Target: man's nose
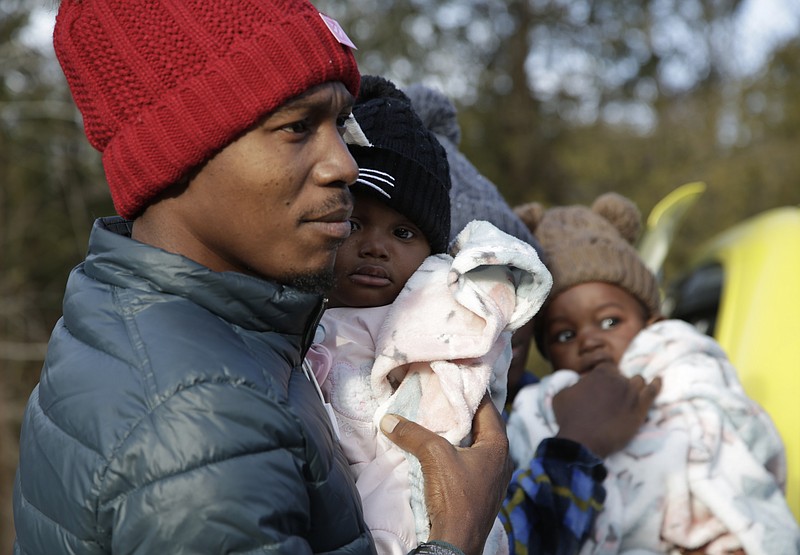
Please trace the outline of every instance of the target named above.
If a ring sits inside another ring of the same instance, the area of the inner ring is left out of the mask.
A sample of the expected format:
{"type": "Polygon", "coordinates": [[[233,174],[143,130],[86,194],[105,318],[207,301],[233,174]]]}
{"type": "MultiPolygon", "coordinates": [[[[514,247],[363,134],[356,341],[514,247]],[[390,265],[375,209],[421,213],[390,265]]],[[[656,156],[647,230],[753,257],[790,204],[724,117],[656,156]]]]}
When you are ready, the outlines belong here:
{"type": "Polygon", "coordinates": [[[322,160],[316,165],[316,181],[322,185],[349,186],[354,184],[358,176],[358,167],[347,146],[336,127],[332,125],[332,129],[326,129],[325,136],[321,146],[321,154],[322,160]]]}

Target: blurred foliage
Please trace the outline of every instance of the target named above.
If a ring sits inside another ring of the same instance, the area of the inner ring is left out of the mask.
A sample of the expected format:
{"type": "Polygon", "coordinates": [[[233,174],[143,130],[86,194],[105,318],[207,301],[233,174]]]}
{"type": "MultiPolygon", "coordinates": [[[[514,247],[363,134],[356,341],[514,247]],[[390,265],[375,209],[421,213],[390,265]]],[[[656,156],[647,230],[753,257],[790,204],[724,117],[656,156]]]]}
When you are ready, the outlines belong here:
{"type": "Polygon", "coordinates": [[[665,268],[665,278],[687,258],[691,247],[727,225],[767,208],[800,202],[797,184],[800,162],[792,153],[800,131],[798,87],[799,83],[800,43],[796,37],[775,52],[772,62],[756,73],[746,72],[739,59],[747,40],[736,34],[735,22],[742,0],[569,0],[459,0],[427,1],[319,0],[316,6],[337,18],[358,46],[357,57],[363,73],[383,74],[402,86],[420,81],[446,92],[457,104],[462,131],[462,150],[488,178],[494,181],[512,205],[534,200],[547,204],[588,203],[605,191],[615,190],[634,199],[645,215],[661,197],[684,182],[705,180],[709,189],[691,212],[665,268]],[[373,25],[374,21],[391,21],[393,25],[373,25]]]}
{"type": "MultiPolygon", "coordinates": [[[[659,199],[684,182],[703,180],[709,188],[688,216],[666,269],[666,277],[688,257],[691,247],[729,224],[770,207],[800,202],[800,39],[795,38],[777,48],[768,64],[753,74],[737,66],[741,38],[732,31],[741,0],[321,0],[314,4],[337,19],[359,47],[356,54],[363,73],[383,74],[403,86],[420,81],[446,92],[457,104],[462,131],[462,151],[497,185],[512,205],[534,200],[547,204],[588,203],[605,191],[614,190],[633,198],[645,215],[659,199]]],[[[84,139],[80,121],[51,50],[40,51],[21,39],[34,0],[0,0],[0,345],[0,552],[10,552],[10,484],[16,462],[16,441],[23,404],[38,378],[45,341],[60,312],[64,285],[70,268],[82,259],[93,218],[113,212],[98,156],[84,139]]]]}
{"type": "Polygon", "coordinates": [[[92,220],[97,213],[106,214],[111,209],[97,153],[90,148],[83,134],[82,123],[53,56],[27,44],[21,38],[28,21],[30,1],[0,0],[0,350],[0,553],[10,553],[13,530],[11,523],[11,485],[16,464],[20,417],[29,393],[37,382],[46,342],[53,326],[60,315],[63,292],[68,272],[83,256],[92,220]]]}

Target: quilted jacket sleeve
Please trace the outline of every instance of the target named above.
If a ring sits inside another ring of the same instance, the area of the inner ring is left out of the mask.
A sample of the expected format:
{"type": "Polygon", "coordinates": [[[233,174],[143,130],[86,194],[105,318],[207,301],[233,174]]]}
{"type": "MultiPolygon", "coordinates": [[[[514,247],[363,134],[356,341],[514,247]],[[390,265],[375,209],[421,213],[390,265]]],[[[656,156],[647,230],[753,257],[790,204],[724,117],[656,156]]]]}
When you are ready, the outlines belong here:
{"type": "Polygon", "coordinates": [[[312,552],[308,543],[300,538],[310,530],[310,511],[303,459],[303,438],[289,414],[265,403],[264,394],[242,384],[228,383],[200,383],[179,392],[158,406],[136,426],[110,462],[102,478],[98,503],[98,524],[110,534],[112,554],[177,553],[204,553],[246,552],[258,548],[266,552],[303,554],[312,552]]]}
{"type": "MultiPolygon", "coordinates": [[[[200,382],[174,393],[139,421],[107,460],[67,438],[38,407],[31,407],[25,426],[38,428],[37,438],[50,438],[43,442],[28,442],[23,449],[15,501],[17,514],[25,514],[15,553],[32,555],[77,552],[88,554],[112,553],[116,555],[254,553],[304,554],[321,552],[374,554],[369,533],[365,530],[357,497],[350,494],[338,455],[323,452],[334,447],[307,435],[293,411],[243,382],[200,382]],[[95,460],[95,465],[78,465],[66,473],[63,467],[78,460],[95,460]],[[58,477],[72,476],[68,484],[58,477]]],[[[321,421],[319,429],[326,430],[327,423],[321,421]]],[[[304,418],[317,418],[314,412],[304,418]]]]}

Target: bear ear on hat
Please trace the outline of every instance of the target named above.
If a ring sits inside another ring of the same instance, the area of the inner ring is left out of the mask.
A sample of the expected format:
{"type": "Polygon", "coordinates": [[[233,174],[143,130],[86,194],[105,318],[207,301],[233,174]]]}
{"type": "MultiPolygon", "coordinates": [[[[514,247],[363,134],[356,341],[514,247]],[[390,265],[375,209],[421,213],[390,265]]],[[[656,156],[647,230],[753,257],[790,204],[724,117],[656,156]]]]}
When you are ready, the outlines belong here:
{"type": "Polygon", "coordinates": [[[543,205],[537,202],[531,202],[514,207],[513,211],[523,222],[528,228],[531,233],[535,234],[537,229],[543,218],[545,211],[545,209],[543,205]]]}
{"type": "Polygon", "coordinates": [[[638,238],[642,225],[640,212],[638,208],[632,201],[621,195],[613,192],[609,192],[598,197],[591,206],[592,211],[608,220],[618,231],[621,237],[629,243],[633,245],[638,238]]]}

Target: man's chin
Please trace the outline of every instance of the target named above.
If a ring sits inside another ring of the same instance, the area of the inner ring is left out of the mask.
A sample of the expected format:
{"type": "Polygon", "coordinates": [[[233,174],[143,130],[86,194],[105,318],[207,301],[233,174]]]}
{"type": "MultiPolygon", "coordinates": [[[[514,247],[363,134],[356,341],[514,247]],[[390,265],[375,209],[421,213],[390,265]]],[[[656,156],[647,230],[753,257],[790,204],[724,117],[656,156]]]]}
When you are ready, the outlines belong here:
{"type": "Polygon", "coordinates": [[[302,274],[287,277],[283,282],[287,285],[306,293],[321,295],[327,295],[335,283],[335,278],[333,268],[319,272],[302,274]]]}

